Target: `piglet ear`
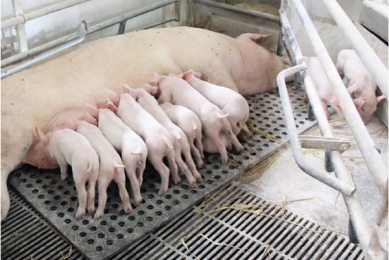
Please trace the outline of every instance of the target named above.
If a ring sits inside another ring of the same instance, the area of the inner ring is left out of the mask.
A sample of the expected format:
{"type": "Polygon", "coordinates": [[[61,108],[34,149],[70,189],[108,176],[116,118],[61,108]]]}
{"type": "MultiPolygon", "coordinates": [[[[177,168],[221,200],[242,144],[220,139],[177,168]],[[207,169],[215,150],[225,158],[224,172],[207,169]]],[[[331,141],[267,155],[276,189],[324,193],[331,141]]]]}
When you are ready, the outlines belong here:
{"type": "Polygon", "coordinates": [[[119,97],[115,92],[111,90],[107,90],[107,99],[108,99],[116,106],[120,105],[119,104],[119,97]]]}
{"type": "Polygon", "coordinates": [[[49,138],[36,126],[35,125],[35,130],[38,135],[40,139],[45,145],[46,146],[48,146],[49,142],[49,138]]]}
{"type": "Polygon", "coordinates": [[[361,96],[360,98],[354,99],[353,102],[357,109],[359,111],[362,106],[363,106],[365,102],[365,98],[364,100],[361,96]]]}
{"type": "Polygon", "coordinates": [[[193,70],[189,70],[189,71],[184,73],[182,76],[183,79],[188,82],[189,81],[190,81],[193,75],[193,70]]]}
{"type": "Polygon", "coordinates": [[[193,71],[193,76],[199,79],[201,79],[201,73],[199,72],[193,71]]]}
{"type": "Polygon", "coordinates": [[[158,90],[158,88],[150,85],[151,84],[145,83],[144,87],[143,87],[149,94],[153,95],[153,96],[157,94],[158,90]]]}
{"type": "Polygon", "coordinates": [[[330,100],[330,103],[337,109],[341,112],[342,110],[340,106],[337,98],[335,96],[334,98],[330,100]]]}
{"type": "Polygon", "coordinates": [[[104,108],[106,108],[110,110],[116,114],[117,110],[117,106],[110,100],[108,99],[107,98],[103,107],[104,108]]]}
{"type": "Polygon", "coordinates": [[[90,113],[86,113],[85,118],[84,118],[86,122],[90,123],[91,124],[96,126],[98,125],[97,120],[97,119],[93,117],[90,113]]]}
{"type": "Polygon", "coordinates": [[[181,78],[180,75],[176,74],[170,73],[169,74],[168,76],[181,78]]]}
{"type": "Polygon", "coordinates": [[[223,114],[225,115],[219,114],[217,115],[219,119],[221,119],[225,118],[229,116],[229,114],[223,114]]]}
{"type": "Polygon", "coordinates": [[[151,82],[154,86],[158,86],[162,80],[163,78],[156,72],[154,72],[151,79],[151,82]]]}
{"type": "Polygon", "coordinates": [[[348,88],[347,90],[350,95],[351,95],[355,92],[356,92],[358,88],[358,84],[354,84],[354,85],[348,88]]]}
{"type": "Polygon", "coordinates": [[[89,116],[93,117],[94,118],[97,120],[98,118],[99,111],[96,107],[92,105],[87,103],[87,109],[89,116]]]}
{"type": "Polygon", "coordinates": [[[376,98],[377,103],[378,103],[386,98],[384,97],[386,96],[382,95],[376,98]]]}
{"type": "Polygon", "coordinates": [[[133,89],[128,86],[123,84],[122,86],[123,90],[123,93],[127,93],[131,95],[135,100],[137,100],[142,96],[142,92],[138,89],[133,89]]]}

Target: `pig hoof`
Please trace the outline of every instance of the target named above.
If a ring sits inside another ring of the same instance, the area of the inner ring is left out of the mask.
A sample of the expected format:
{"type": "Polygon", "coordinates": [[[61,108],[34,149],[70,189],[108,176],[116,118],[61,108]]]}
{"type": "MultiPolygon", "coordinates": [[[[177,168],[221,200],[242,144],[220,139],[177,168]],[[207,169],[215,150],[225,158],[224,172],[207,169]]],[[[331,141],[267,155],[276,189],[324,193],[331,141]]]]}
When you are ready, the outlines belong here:
{"type": "Polygon", "coordinates": [[[103,214],[99,213],[96,213],[94,216],[95,221],[96,220],[100,218],[101,217],[103,217],[103,214]]]}
{"type": "Polygon", "coordinates": [[[126,214],[129,214],[132,210],[132,208],[130,204],[129,207],[127,207],[124,209],[126,214]]]}
{"type": "Polygon", "coordinates": [[[177,184],[181,182],[183,180],[179,177],[177,178],[174,180],[173,180],[175,184],[177,184]]]}
{"type": "Polygon", "coordinates": [[[202,161],[198,162],[197,167],[198,169],[202,169],[204,165],[204,163],[205,162],[202,161]]]}
{"type": "Polygon", "coordinates": [[[80,219],[85,213],[85,211],[77,211],[75,218],[78,219],[80,219]]]}
{"type": "Polygon", "coordinates": [[[163,189],[159,190],[158,195],[158,196],[162,196],[166,191],[167,190],[161,190],[163,189]]]}
{"type": "Polygon", "coordinates": [[[95,211],[95,207],[94,206],[92,207],[88,207],[88,213],[93,214],[95,211]]]}
{"type": "Polygon", "coordinates": [[[202,177],[200,176],[196,176],[198,177],[195,177],[197,183],[203,182],[202,181],[202,177]]]}

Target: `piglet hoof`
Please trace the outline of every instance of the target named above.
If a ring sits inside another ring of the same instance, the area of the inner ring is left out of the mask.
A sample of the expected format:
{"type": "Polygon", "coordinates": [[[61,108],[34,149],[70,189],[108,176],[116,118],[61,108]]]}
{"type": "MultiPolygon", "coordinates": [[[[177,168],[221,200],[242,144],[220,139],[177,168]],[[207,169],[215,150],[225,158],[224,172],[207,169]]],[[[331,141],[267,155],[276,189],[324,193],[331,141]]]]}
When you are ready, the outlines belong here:
{"type": "Polygon", "coordinates": [[[161,196],[165,194],[167,190],[161,189],[160,189],[158,193],[158,196],[161,196]]]}
{"type": "Polygon", "coordinates": [[[131,204],[127,205],[124,205],[124,210],[125,214],[129,214],[132,210],[131,204]]]}
{"type": "Polygon", "coordinates": [[[61,180],[64,181],[68,176],[68,174],[66,173],[62,174],[61,175],[61,180]]]}
{"type": "MultiPolygon", "coordinates": [[[[142,201],[142,198],[141,197],[139,198],[134,199],[134,203],[133,204],[134,206],[138,206],[142,201]]],[[[128,214],[130,212],[132,208],[131,209],[131,204],[130,207],[128,214]]]]}
{"type": "Polygon", "coordinates": [[[182,180],[178,175],[176,178],[173,178],[173,182],[176,184],[180,183],[182,180]]]}
{"type": "Polygon", "coordinates": [[[222,158],[222,164],[224,165],[228,163],[228,157],[226,158],[222,158]]]}
{"type": "Polygon", "coordinates": [[[198,183],[202,182],[202,178],[200,174],[199,176],[195,176],[196,182],[198,183]]]}
{"type": "Polygon", "coordinates": [[[96,220],[103,216],[104,215],[103,212],[98,211],[100,210],[97,210],[95,215],[94,216],[95,221],[96,220]]]}
{"type": "Polygon", "coordinates": [[[94,204],[90,205],[88,207],[88,213],[93,214],[95,212],[95,208],[94,204]]]}
{"type": "Polygon", "coordinates": [[[197,168],[200,169],[202,169],[204,165],[204,164],[203,160],[198,160],[197,164],[197,168]]]}
{"type": "Polygon", "coordinates": [[[85,210],[79,208],[77,211],[75,218],[78,219],[80,219],[84,214],[85,216],[85,210]]]}

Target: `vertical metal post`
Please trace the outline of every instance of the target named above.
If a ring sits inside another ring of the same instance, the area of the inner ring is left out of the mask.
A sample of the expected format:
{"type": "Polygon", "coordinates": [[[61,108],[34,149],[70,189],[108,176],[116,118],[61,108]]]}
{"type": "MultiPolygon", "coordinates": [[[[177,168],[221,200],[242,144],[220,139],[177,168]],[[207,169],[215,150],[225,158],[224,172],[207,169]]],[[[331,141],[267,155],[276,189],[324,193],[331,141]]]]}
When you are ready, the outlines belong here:
{"type": "MultiPolygon", "coordinates": [[[[28,50],[28,46],[25,28],[25,24],[23,23],[17,25],[16,28],[18,39],[18,45],[19,53],[23,52],[28,50]]],[[[24,17],[22,8],[21,4],[21,0],[13,0],[13,2],[15,10],[15,16],[21,15],[20,16],[24,17]]]]}

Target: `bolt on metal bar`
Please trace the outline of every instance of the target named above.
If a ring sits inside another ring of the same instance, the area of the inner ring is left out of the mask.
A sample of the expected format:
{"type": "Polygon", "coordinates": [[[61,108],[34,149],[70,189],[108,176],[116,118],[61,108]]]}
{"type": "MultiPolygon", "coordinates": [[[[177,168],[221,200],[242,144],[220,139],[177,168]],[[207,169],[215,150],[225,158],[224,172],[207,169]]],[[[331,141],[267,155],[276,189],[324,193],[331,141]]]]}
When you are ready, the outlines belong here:
{"type": "Polygon", "coordinates": [[[315,168],[310,165],[304,160],[303,155],[301,144],[299,142],[293,113],[285,82],[285,78],[296,73],[307,69],[306,65],[302,64],[287,69],[280,72],[277,77],[277,84],[279,89],[280,97],[283,109],[285,119],[292,149],[295,160],[298,166],[305,172],[309,175],[320,181],[324,183],[347,196],[350,196],[356,192],[355,187],[352,186],[343,182],[323,171],[315,168]]]}
{"type": "Polygon", "coordinates": [[[343,113],[359,147],[370,173],[372,176],[380,192],[384,195],[385,185],[388,175],[388,170],[386,166],[375,147],[374,143],[361,119],[361,118],[337,71],[325,47],[312,22],[300,0],[291,0],[300,18],[315,51],[320,61],[331,84],[333,90],[338,100],[343,113]]]}
{"type": "Polygon", "coordinates": [[[79,44],[85,40],[86,32],[86,23],[84,20],[79,26],[79,33],[80,35],[78,39],[67,44],[51,50],[40,55],[32,59],[5,70],[1,72],[1,79],[2,79],[26,68],[30,66],[48,58],[64,51],[70,48],[79,44]]]}
{"type": "Polygon", "coordinates": [[[346,35],[350,42],[353,47],[374,79],[380,89],[387,99],[389,100],[388,93],[388,83],[389,75],[388,70],[385,65],[359,32],[347,15],[340,6],[335,0],[323,0],[323,2],[343,33],[346,35]]]}
{"type": "Polygon", "coordinates": [[[81,3],[86,2],[91,0],[67,0],[38,10],[23,14],[18,15],[18,16],[12,18],[1,22],[1,29],[2,29],[14,26],[19,24],[23,24],[29,21],[46,15],[52,13],[62,10],[81,3]]]}
{"type": "MultiPolygon", "coordinates": [[[[93,26],[88,27],[87,35],[98,31],[114,25],[128,20],[149,12],[168,5],[178,2],[178,0],[170,0],[166,1],[162,1],[152,5],[148,8],[143,9],[139,11],[135,11],[131,12],[125,14],[103,22],[93,26]]],[[[25,52],[18,54],[6,59],[1,61],[1,67],[9,65],[17,61],[22,60],[26,58],[43,52],[47,50],[76,39],[78,37],[78,33],[74,33],[69,35],[68,35],[35,48],[25,52]]]]}

